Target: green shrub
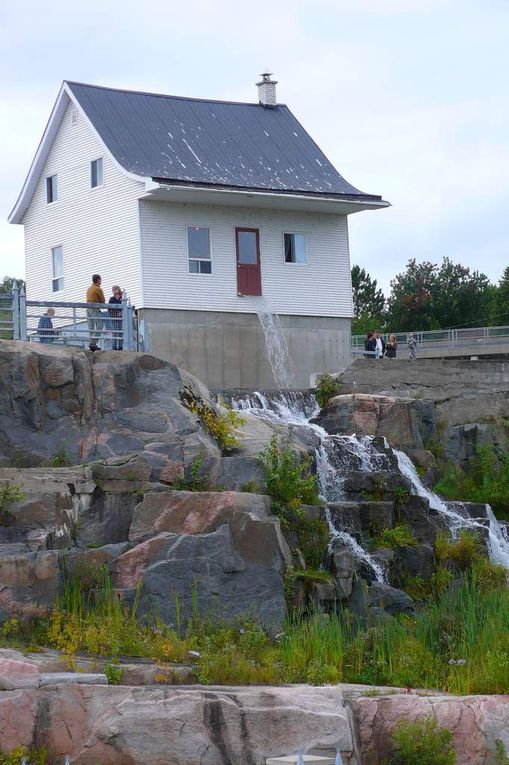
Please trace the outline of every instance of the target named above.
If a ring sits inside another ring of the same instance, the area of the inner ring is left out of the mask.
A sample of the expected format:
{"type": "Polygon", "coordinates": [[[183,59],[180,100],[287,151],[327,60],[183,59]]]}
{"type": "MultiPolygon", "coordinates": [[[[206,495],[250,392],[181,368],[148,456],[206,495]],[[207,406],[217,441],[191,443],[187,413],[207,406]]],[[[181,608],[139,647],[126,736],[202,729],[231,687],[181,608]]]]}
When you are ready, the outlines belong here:
{"type": "Polygon", "coordinates": [[[386,528],[381,531],[378,537],[373,540],[373,544],[378,547],[395,548],[402,546],[415,546],[417,542],[414,536],[411,534],[406,525],[398,525],[393,528],[386,528]]]}
{"type": "Polygon", "coordinates": [[[236,435],[236,429],[245,423],[245,418],[239,414],[230,407],[222,400],[218,401],[219,406],[217,411],[201,401],[192,400],[189,404],[190,410],[198,415],[208,433],[212,436],[221,448],[223,452],[228,453],[234,450],[238,445],[238,439],[236,435]]]}
{"type": "Polygon", "coordinates": [[[274,435],[264,451],[258,456],[265,469],[267,490],[272,497],[276,511],[283,513],[288,510],[299,510],[302,504],[319,504],[317,481],[316,476],[311,474],[311,459],[306,455],[299,458],[288,442],[284,448],[280,447],[277,436],[274,435]]]}
{"type": "Polygon", "coordinates": [[[340,393],[341,389],[341,386],[336,379],[329,374],[325,374],[320,378],[316,388],[316,398],[320,408],[325,407],[329,400],[340,393]]]}
{"type": "Polygon", "coordinates": [[[392,752],[386,761],[386,765],[454,765],[456,757],[452,744],[452,732],[447,728],[439,728],[434,718],[422,718],[413,722],[405,720],[399,721],[392,734],[392,752]]]}
{"type": "Polygon", "coordinates": [[[476,456],[470,460],[468,471],[464,472],[452,463],[448,464],[442,478],[435,486],[436,491],[449,499],[485,503],[490,504],[498,518],[509,518],[509,451],[505,452],[500,458],[492,445],[480,445],[477,450],[476,456]]]}
{"type": "Polygon", "coordinates": [[[4,482],[0,487],[0,525],[8,526],[14,521],[14,514],[10,507],[13,504],[24,500],[24,495],[22,494],[19,486],[15,484],[11,484],[4,482]]]}
{"type": "Polygon", "coordinates": [[[446,566],[451,566],[462,571],[471,570],[474,564],[482,555],[482,549],[478,535],[473,531],[466,529],[460,530],[456,539],[452,540],[447,532],[437,534],[435,545],[435,555],[439,565],[446,566]]]}
{"type": "Polygon", "coordinates": [[[188,477],[181,475],[177,476],[173,483],[174,488],[178,490],[196,491],[199,492],[204,490],[204,479],[202,475],[202,471],[204,458],[204,451],[203,448],[193,460],[190,468],[188,477]]]}
{"type": "Polygon", "coordinates": [[[31,765],[47,765],[48,761],[47,751],[45,747],[37,748],[29,748],[22,746],[17,746],[8,753],[6,753],[0,749],[0,765],[20,765],[23,759],[31,765]]]}
{"type": "Polygon", "coordinates": [[[110,685],[120,685],[122,681],[125,671],[118,663],[110,662],[104,665],[104,672],[110,685]]]}
{"type": "Polygon", "coordinates": [[[51,466],[56,468],[70,466],[72,462],[66,451],[64,447],[61,447],[57,453],[54,456],[51,461],[51,466]]]}
{"type": "Polygon", "coordinates": [[[503,743],[500,739],[496,739],[495,743],[496,747],[496,761],[497,765],[509,765],[509,758],[506,753],[505,747],[503,743]]]}

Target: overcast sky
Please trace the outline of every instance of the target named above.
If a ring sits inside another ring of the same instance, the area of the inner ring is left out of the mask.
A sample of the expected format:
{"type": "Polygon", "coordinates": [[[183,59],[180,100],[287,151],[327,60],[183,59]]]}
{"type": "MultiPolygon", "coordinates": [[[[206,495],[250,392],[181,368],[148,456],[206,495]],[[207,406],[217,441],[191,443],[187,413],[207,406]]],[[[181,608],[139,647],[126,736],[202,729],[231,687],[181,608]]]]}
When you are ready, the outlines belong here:
{"type": "Polygon", "coordinates": [[[387,293],[391,277],[403,270],[409,258],[439,262],[444,256],[485,273],[495,282],[509,263],[508,209],[509,205],[509,0],[283,0],[257,4],[226,0],[112,0],[90,0],[75,3],[27,0],[18,4],[3,2],[0,11],[0,70],[3,81],[0,98],[0,143],[2,178],[0,189],[0,275],[24,276],[23,229],[5,222],[17,198],[63,79],[185,96],[231,100],[257,101],[255,82],[267,66],[278,81],[278,101],[287,104],[343,176],[361,191],[383,195],[393,206],[389,209],[350,216],[351,261],[365,267],[387,293]]]}

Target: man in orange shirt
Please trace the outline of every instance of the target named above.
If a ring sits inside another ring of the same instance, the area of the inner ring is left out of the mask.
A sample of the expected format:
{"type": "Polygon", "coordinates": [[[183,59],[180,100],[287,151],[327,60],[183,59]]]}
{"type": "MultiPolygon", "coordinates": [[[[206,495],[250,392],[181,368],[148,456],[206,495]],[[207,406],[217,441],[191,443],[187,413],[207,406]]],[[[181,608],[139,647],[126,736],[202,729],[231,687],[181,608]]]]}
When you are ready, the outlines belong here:
{"type": "MultiPolygon", "coordinates": [[[[87,308],[87,317],[90,334],[90,343],[89,347],[91,351],[99,350],[98,342],[101,332],[103,324],[101,310],[98,308],[87,308]]],[[[105,304],[105,299],[104,294],[101,288],[101,276],[98,274],[92,274],[92,284],[87,288],[86,299],[86,303],[98,303],[105,304]]]]}

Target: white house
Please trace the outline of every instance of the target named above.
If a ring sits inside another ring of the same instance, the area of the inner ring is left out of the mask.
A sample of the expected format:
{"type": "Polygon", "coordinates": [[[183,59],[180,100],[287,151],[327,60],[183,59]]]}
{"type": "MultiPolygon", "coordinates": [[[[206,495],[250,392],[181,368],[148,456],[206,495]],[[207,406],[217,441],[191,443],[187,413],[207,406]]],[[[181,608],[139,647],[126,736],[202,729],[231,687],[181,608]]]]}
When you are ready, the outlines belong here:
{"type": "Polygon", "coordinates": [[[344,180],[285,105],[276,103],[276,84],[266,72],[258,84],[259,103],[223,102],[120,90],[64,81],[24,185],[9,220],[25,227],[27,298],[41,300],[83,301],[93,272],[101,273],[106,296],[113,284],[120,283],[138,308],[147,350],[187,368],[214,388],[275,386],[257,310],[279,314],[299,386],[309,386],[310,373],[338,370],[348,362],[352,303],[347,218],[350,213],[389,206],[381,197],[360,192],[344,180]]]}

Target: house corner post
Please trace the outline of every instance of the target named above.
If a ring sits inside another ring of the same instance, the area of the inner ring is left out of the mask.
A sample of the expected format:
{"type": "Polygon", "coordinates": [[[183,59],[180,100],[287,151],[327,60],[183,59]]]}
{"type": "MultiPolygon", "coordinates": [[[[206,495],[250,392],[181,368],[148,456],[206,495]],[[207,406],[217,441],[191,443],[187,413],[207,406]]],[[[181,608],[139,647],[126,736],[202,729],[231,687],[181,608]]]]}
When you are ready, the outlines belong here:
{"type": "Polygon", "coordinates": [[[19,305],[19,290],[17,287],[13,287],[11,294],[11,298],[12,302],[11,307],[12,335],[13,340],[20,340],[20,328],[19,305]]]}
{"type": "Polygon", "coordinates": [[[25,289],[23,286],[22,288],[19,299],[20,325],[20,332],[21,340],[27,341],[27,311],[26,294],[25,289]]]}

